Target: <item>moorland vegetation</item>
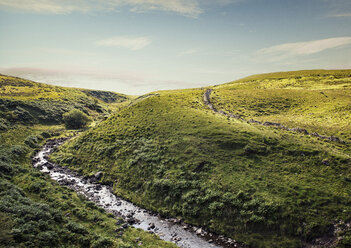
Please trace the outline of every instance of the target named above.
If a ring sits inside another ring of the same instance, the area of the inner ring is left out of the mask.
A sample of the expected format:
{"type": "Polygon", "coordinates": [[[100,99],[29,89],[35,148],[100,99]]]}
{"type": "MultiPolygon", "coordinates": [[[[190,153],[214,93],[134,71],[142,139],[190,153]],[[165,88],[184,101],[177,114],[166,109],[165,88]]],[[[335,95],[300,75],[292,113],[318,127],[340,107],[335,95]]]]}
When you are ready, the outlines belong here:
{"type": "Polygon", "coordinates": [[[351,217],[351,159],[350,154],[351,70],[324,71],[320,70],[266,74],[253,76],[226,84],[205,88],[155,92],[132,103],[96,126],[62,146],[52,157],[56,161],[84,174],[93,174],[100,170],[104,172],[103,182],[112,185],[116,193],[140,205],[168,216],[181,218],[186,222],[205,227],[215,232],[226,235],[253,247],[301,247],[318,243],[330,246],[347,247],[351,245],[351,232],[349,228],[351,217]],[[212,100],[217,109],[237,114],[249,119],[278,122],[290,127],[298,127],[324,135],[341,137],[346,143],[335,142],[267,126],[259,125],[214,113],[203,101],[203,96],[207,89],[212,89],[212,100]]]}
{"type": "Polygon", "coordinates": [[[157,248],[162,247],[176,247],[172,244],[162,241],[156,236],[134,228],[121,228],[123,222],[116,220],[115,216],[109,213],[67,187],[61,186],[37,169],[32,167],[31,158],[48,139],[54,139],[65,136],[78,135],[79,131],[65,130],[61,115],[72,109],[79,109],[93,119],[95,124],[104,119],[109,114],[130,101],[129,97],[117,93],[98,91],[90,95],[89,90],[85,90],[51,86],[13,77],[0,76],[0,210],[0,247],[108,247],[128,248],[139,247],[141,241],[143,247],[157,248]],[[100,95],[107,96],[115,101],[100,99],[100,95]]]}

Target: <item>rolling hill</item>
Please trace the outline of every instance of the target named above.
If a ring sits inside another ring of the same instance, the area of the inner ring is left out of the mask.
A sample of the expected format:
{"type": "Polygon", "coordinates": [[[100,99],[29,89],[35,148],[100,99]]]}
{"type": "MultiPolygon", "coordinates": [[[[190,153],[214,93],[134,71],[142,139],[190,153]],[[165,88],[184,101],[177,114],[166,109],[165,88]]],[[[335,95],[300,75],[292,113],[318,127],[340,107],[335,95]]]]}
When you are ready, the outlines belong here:
{"type": "Polygon", "coordinates": [[[189,223],[202,226],[216,232],[233,238],[253,247],[349,247],[351,243],[351,152],[350,148],[351,134],[350,118],[351,112],[351,70],[341,70],[329,71],[319,70],[276,73],[257,75],[229,83],[206,88],[155,92],[145,97],[141,97],[89,130],[65,144],[51,157],[56,161],[84,174],[90,174],[103,171],[103,181],[113,186],[116,193],[140,205],[168,216],[181,218],[189,223]],[[210,102],[203,99],[207,92],[210,102]]]}
{"type": "Polygon", "coordinates": [[[10,122],[21,122],[25,124],[31,123],[34,124],[38,123],[47,124],[58,124],[62,122],[62,114],[74,108],[79,109],[88,114],[96,119],[110,113],[120,105],[129,101],[131,98],[125,95],[112,92],[108,92],[91,90],[70,88],[49,85],[9,76],[0,75],[0,109],[1,113],[0,125],[3,126],[10,122]]]}
{"type": "Polygon", "coordinates": [[[55,181],[32,166],[31,158],[48,139],[55,139],[78,134],[77,130],[65,130],[62,124],[62,114],[74,108],[80,109],[91,116],[97,124],[108,115],[122,106],[130,102],[131,97],[111,92],[85,90],[53,86],[34,82],[18,78],[0,75],[0,223],[0,247],[117,247],[122,248],[135,247],[142,241],[144,247],[156,248],[161,247],[176,247],[175,245],[161,241],[159,237],[134,228],[127,228],[121,233],[117,233],[123,222],[117,221],[114,215],[108,213],[68,187],[61,186],[55,181]]]}

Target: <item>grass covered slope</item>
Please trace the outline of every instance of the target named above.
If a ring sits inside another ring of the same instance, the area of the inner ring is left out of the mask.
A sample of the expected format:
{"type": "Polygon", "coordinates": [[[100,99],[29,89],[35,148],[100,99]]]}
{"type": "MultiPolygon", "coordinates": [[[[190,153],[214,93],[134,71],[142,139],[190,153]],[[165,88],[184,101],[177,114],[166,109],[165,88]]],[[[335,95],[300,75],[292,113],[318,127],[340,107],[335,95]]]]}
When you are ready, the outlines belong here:
{"type": "Polygon", "coordinates": [[[132,228],[125,229],[123,236],[118,237],[116,231],[120,226],[113,215],[108,214],[102,209],[67,187],[63,187],[33,167],[30,162],[30,155],[48,138],[55,138],[59,133],[65,131],[59,126],[18,126],[16,130],[12,129],[6,132],[0,132],[1,143],[0,148],[0,247],[93,247],[98,248],[115,247],[123,248],[139,247],[140,239],[145,247],[155,248],[162,247],[176,247],[163,241],[154,235],[150,235],[143,231],[132,228]]]}
{"type": "MultiPolygon", "coordinates": [[[[43,173],[32,167],[31,158],[39,148],[48,139],[71,134],[60,125],[48,125],[47,123],[61,122],[58,118],[61,111],[75,107],[80,107],[97,119],[103,118],[109,109],[113,109],[117,106],[111,106],[97,100],[76,89],[50,86],[16,78],[0,76],[1,93],[0,98],[1,103],[0,108],[1,121],[0,126],[0,241],[0,247],[87,247],[98,248],[115,247],[121,248],[142,247],[155,248],[162,247],[169,248],[177,246],[161,240],[156,236],[134,228],[127,228],[120,234],[121,226],[113,215],[107,213],[102,209],[67,187],[61,186],[43,173]],[[89,108],[89,106],[101,107],[102,112],[97,111],[97,108],[89,108]],[[45,120],[39,117],[36,113],[45,115],[45,120]],[[46,113],[52,110],[52,115],[46,113]],[[59,105],[61,110],[56,112],[59,105]],[[90,101],[94,105],[87,105],[90,101]]],[[[106,96],[105,92],[97,92],[96,98],[102,94],[106,96]]],[[[107,92],[107,97],[111,99],[111,94],[107,92]]]]}
{"type": "Polygon", "coordinates": [[[48,124],[60,124],[62,121],[62,114],[74,108],[79,109],[95,119],[109,114],[119,106],[130,101],[130,97],[124,95],[111,92],[87,90],[55,86],[39,83],[15,77],[0,75],[0,129],[4,129],[12,123],[35,124],[35,123],[48,124]]]}
{"type": "Polygon", "coordinates": [[[262,122],[268,121],[280,123],[290,128],[297,127],[306,129],[310,132],[316,132],[320,134],[329,136],[333,135],[341,138],[348,142],[351,142],[351,70],[334,70],[328,71],[321,70],[319,71],[304,71],[288,72],[265,74],[253,76],[215,87],[211,97],[211,101],[218,110],[223,110],[241,116],[246,119],[252,118],[262,122]]]}
{"type": "MultiPolygon", "coordinates": [[[[86,174],[104,171],[104,182],[113,184],[116,192],[131,201],[168,215],[181,217],[188,222],[204,226],[255,247],[300,247],[307,243],[314,243],[316,238],[324,237],[331,242],[335,242],[333,230],[340,236],[339,247],[351,245],[351,232],[347,231],[343,223],[351,220],[351,161],[348,144],[341,144],[268,127],[250,124],[213,113],[203,102],[204,89],[193,89],[176,91],[163,91],[143,99],[114,115],[94,128],[63,146],[58,153],[53,155],[56,161],[86,174]]],[[[220,86],[214,92],[222,90],[220,86]]],[[[246,101],[250,101],[249,92],[246,101]]],[[[227,103],[231,101],[228,96],[227,103]]]]}

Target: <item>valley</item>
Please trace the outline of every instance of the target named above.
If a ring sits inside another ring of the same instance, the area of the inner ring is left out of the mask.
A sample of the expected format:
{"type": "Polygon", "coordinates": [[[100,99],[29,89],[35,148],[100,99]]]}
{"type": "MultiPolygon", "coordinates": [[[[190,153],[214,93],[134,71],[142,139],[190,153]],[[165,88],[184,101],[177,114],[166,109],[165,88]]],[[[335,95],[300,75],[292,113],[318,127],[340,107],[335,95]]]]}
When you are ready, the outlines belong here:
{"type": "Polygon", "coordinates": [[[154,233],[162,239],[167,241],[176,243],[180,247],[184,248],[209,247],[217,248],[224,247],[245,247],[233,240],[207,232],[200,227],[196,227],[182,223],[177,219],[167,219],[163,218],[156,213],[152,213],[118,197],[113,194],[110,187],[97,183],[101,176],[101,172],[89,177],[83,177],[66,168],[61,167],[48,161],[48,157],[56,148],[64,143],[66,139],[60,139],[56,140],[49,140],[38,154],[33,159],[33,166],[39,169],[44,173],[49,174],[51,178],[57,181],[60,185],[64,185],[73,189],[78,193],[83,195],[93,202],[107,211],[114,214],[118,218],[124,218],[119,220],[122,225],[118,233],[123,236],[123,230],[130,225],[136,228],[140,228],[147,232],[154,233]]]}
{"type": "MultiPolygon", "coordinates": [[[[192,243],[181,245],[186,238],[200,243],[198,247],[206,247],[198,234],[180,234],[184,225],[229,238],[224,247],[348,247],[351,243],[351,146],[351,70],[311,70],[256,75],[225,84],[209,87],[179,90],[158,91],[138,97],[109,92],[51,86],[13,77],[1,76],[0,87],[1,181],[0,205],[1,225],[5,227],[0,236],[0,244],[6,246],[33,247],[58,244],[62,246],[83,247],[176,247],[175,244],[163,241],[156,235],[147,232],[152,222],[130,223],[133,227],[123,228],[125,220],[116,221],[119,217],[128,215],[128,211],[116,216],[101,195],[99,199],[89,194],[107,189],[127,202],[143,208],[147,214],[152,213],[182,223],[176,232],[182,237],[178,242],[173,234],[166,234],[164,240],[174,242],[181,247],[197,247],[192,243]],[[31,161],[44,145],[44,152],[48,140],[67,139],[67,141],[56,149],[48,158],[54,166],[44,174],[32,167],[31,161]],[[79,109],[92,119],[90,126],[80,129],[65,129],[61,115],[72,109],[79,109]],[[76,181],[72,182],[51,175],[58,183],[48,177],[57,170],[56,173],[66,173],[76,181]],[[84,194],[76,194],[79,184],[84,194]],[[87,182],[98,174],[96,182],[87,182]],[[46,209],[38,214],[34,209],[46,209]],[[57,169],[59,165],[69,169],[57,169]],[[82,189],[91,187],[92,191],[82,189]]],[[[117,198],[116,202],[125,202],[117,198]]]]}

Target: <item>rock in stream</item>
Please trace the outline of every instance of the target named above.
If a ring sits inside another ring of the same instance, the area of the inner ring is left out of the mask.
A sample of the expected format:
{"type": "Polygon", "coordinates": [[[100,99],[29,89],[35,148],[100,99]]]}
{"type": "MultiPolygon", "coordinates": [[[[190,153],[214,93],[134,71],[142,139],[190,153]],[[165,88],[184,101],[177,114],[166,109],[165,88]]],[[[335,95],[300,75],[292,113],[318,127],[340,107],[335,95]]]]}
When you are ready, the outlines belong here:
{"type": "Polygon", "coordinates": [[[123,233],[123,229],[127,228],[128,225],[136,227],[157,235],[163,240],[172,242],[183,248],[208,248],[231,247],[244,247],[234,240],[213,234],[206,231],[203,228],[193,227],[176,219],[163,219],[158,215],[154,214],[116,196],[112,192],[111,187],[97,183],[102,177],[104,173],[100,172],[91,177],[84,177],[79,175],[75,172],[48,161],[48,156],[53,152],[55,148],[64,143],[67,139],[62,138],[48,141],[32,160],[33,166],[45,173],[62,185],[72,188],[77,192],[84,195],[91,201],[118,217],[122,217],[124,221],[118,220],[116,224],[120,225],[117,231],[117,236],[123,233]]]}

